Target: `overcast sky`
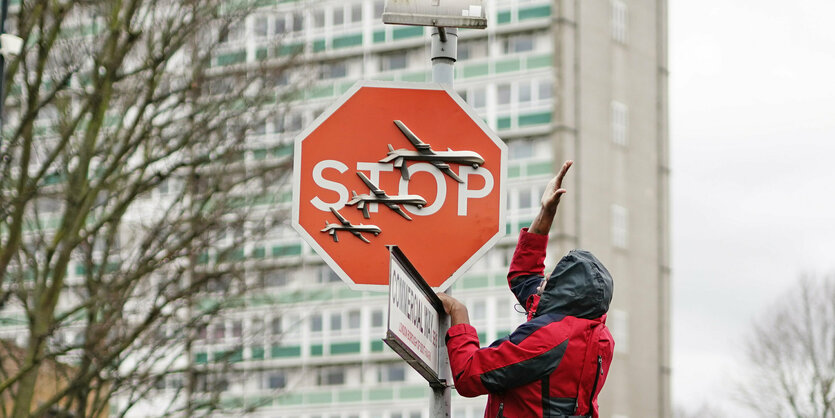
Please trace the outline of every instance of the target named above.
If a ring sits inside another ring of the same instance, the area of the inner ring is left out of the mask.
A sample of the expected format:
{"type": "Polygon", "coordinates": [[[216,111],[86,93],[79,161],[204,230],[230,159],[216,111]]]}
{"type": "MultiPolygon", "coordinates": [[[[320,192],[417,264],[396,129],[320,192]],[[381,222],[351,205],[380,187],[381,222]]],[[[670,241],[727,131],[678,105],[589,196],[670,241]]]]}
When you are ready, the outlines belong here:
{"type": "Polygon", "coordinates": [[[700,0],[670,0],[670,101],[672,177],[673,315],[673,403],[694,409],[701,404],[720,405],[726,411],[734,411],[731,397],[734,369],[743,357],[740,349],[750,333],[749,326],[804,273],[835,273],[835,65],[835,1],[829,0],[700,0]]]}

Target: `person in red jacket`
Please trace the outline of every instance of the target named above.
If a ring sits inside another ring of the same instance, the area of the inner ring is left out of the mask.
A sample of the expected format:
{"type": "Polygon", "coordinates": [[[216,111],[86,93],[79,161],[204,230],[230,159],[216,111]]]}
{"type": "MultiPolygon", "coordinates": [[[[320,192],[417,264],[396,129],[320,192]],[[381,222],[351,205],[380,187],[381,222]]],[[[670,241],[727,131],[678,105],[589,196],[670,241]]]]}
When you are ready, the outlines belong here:
{"type": "Polygon", "coordinates": [[[484,417],[598,417],[597,396],[605,382],[613,356],[614,339],[604,323],[613,292],[613,280],[606,268],[589,251],[573,250],[561,259],[549,277],[544,277],[544,260],[549,232],[561,197],[567,191],[560,186],[573,161],[567,161],[557,176],[553,178],[543,194],[541,210],[528,229],[522,229],[508,275],[510,289],[526,311],[528,320],[507,337],[498,340],[481,349],[476,330],[469,323],[467,308],[459,301],[443,293],[438,294],[451,318],[451,326],[445,338],[456,390],[461,396],[470,397],[489,394],[484,417]]]}

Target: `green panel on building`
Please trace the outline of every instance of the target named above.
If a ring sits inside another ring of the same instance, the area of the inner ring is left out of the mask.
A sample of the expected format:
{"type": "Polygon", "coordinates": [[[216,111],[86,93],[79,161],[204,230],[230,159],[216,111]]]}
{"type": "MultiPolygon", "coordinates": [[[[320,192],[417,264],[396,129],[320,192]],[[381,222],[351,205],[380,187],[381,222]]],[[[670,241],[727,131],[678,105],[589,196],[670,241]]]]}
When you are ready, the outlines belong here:
{"type": "Polygon", "coordinates": [[[473,276],[468,276],[463,279],[462,288],[480,288],[487,287],[489,282],[487,275],[475,275],[473,276]]]}
{"type": "Polygon", "coordinates": [[[312,99],[328,97],[333,96],[333,85],[326,85],[322,86],[315,87],[309,90],[307,96],[312,99]]]}
{"type": "Polygon", "coordinates": [[[282,45],[277,48],[277,55],[282,56],[290,55],[302,52],[304,48],[304,45],[300,43],[295,44],[282,45]]]}
{"type": "Polygon", "coordinates": [[[264,347],[251,347],[251,358],[254,359],[261,360],[265,358],[265,351],[264,347]]]}
{"type": "Polygon", "coordinates": [[[257,247],[255,248],[254,248],[252,253],[252,257],[257,259],[261,259],[265,257],[266,251],[264,247],[257,247]]]}
{"type": "Polygon", "coordinates": [[[296,393],[289,393],[281,395],[277,400],[278,405],[299,405],[304,402],[303,395],[296,393]]]}
{"type": "Polygon", "coordinates": [[[218,55],[216,59],[216,66],[223,66],[241,63],[246,61],[246,51],[238,51],[230,53],[218,55]]]}
{"type": "Polygon", "coordinates": [[[374,43],[378,43],[385,42],[385,31],[383,30],[378,30],[380,31],[375,31],[373,34],[373,41],[374,43]]]}
{"type": "Polygon", "coordinates": [[[301,346],[271,346],[271,358],[294,357],[299,357],[301,354],[301,346]]]}
{"type": "Polygon", "coordinates": [[[337,393],[337,402],[360,402],[363,400],[362,389],[351,389],[349,390],[345,390],[337,393]]]}
{"type": "Polygon", "coordinates": [[[255,55],[257,60],[263,60],[267,58],[268,56],[268,52],[267,48],[258,48],[255,55]]]}
{"type": "Polygon", "coordinates": [[[389,387],[390,388],[385,388],[373,389],[369,390],[368,395],[368,401],[386,401],[394,399],[394,389],[389,387]]]}
{"type": "Polygon", "coordinates": [[[410,399],[423,398],[428,396],[428,387],[420,386],[408,386],[399,388],[399,398],[410,399]]]}
{"type": "Polygon", "coordinates": [[[497,13],[497,19],[496,19],[498,24],[505,24],[510,22],[511,20],[511,11],[507,10],[505,11],[501,11],[497,13]]]}
{"type": "Polygon", "coordinates": [[[316,52],[321,52],[325,50],[326,48],[326,43],[324,39],[318,39],[313,42],[313,51],[316,52]]]}
{"type": "Polygon", "coordinates": [[[482,63],[478,64],[475,64],[464,66],[462,72],[462,76],[466,78],[471,77],[475,77],[484,76],[489,73],[489,68],[488,63],[482,63]]]}
{"type": "Polygon", "coordinates": [[[411,37],[422,36],[424,32],[423,26],[406,26],[404,27],[400,27],[394,28],[392,32],[392,36],[393,40],[398,40],[411,37]]]}
{"type": "Polygon", "coordinates": [[[552,114],[549,110],[549,112],[545,112],[525,115],[519,115],[519,127],[543,124],[547,124],[551,122],[552,114]]]}
{"type": "Polygon", "coordinates": [[[521,70],[521,64],[520,59],[516,58],[518,59],[514,59],[496,62],[495,67],[495,72],[498,73],[517,71],[521,70]]]}
{"type": "Polygon", "coordinates": [[[497,129],[500,130],[509,129],[511,126],[511,119],[508,115],[508,117],[501,117],[497,118],[497,129]]]}
{"type": "Polygon", "coordinates": [[[547,67],[551,67],[553,64],[553,59],[552,55],[548,54],[547,55],[531,56],[527,58],[527,69],[531,69],[547,67]]]}
{"type": "Polygon", "coordinates": [[[335,37],[332,42],[332,48],[337,49],[362,45],[362,34],[360,33],[358,34],[348,35],[339,37],[335,37]]]}
{"type": "Polygon", "coordinates": [[[268,154],[266,149],[257,149],[253,150],[253,158],[256,160],[262,160],[266,158],[268,154]]]}
{"type": "Polygon", "coordinates": [[[294,146],[291,144],[287,144],[289,145],[285,145],[278,147],[276,147],[273,152],[274,156],[279,157],[289,156],[293,154],[294,150],[294,146]]]}
{"type": "Polygon", "coordinates": [[[287,245],[280,245],[272,247],[272,256],[275,257],[293,256],[301,254],[301,244],[291,244],[287,245]]]}
{"type": "Polygon", "coordinates": [[[552,174],[554,169],[551,162],[541,162],[539,163],[532,163],[527,166],[527,175],[531,176],[535,175],[552,174]]]}
{"type": "Polygon", "coordinates": [[[330,403],[334,400],[332,394],[329,390],[328,392],[315,392],[306,394],[305,399],[307,403],[330,403]]]}
{"type": "Polygon", "coordinates": [[[331,355],[339,354],[343,354],[360,353],[360,342],[345,342],[343,343],[335,343],[331,344],[331,355]]]}
{"type": "Polygon", "coordinates": [[[371,351],[374,352],[382,352],[384,347],[384,345],[383,341],[379,340],[373,340],[371,343],[371,351]]]}
{"type": "Polygon", "coordinates": [[[551,14],[551,6],[549,5],[540,6],[520,9],[518,13],[518,20],[521,21],[529,19],[549,17],[551,14]]]}
{"type": "Polygon", "coordinates": [[[310,354],[313,356],[322,356],[323,354],[323,345],[321,344],[314,344],[316,345],[311,345],[310,350],[310,354]]]}
{"type": "Polygon", "coordinates": [[[478,335],[477,336],[482,347],[488,345],[487,336],[486,332],[480,332],[476,334],[478,335]]]}
{"type": "Polygon", "coordinates": [[[426,73],[422,72],[418,72],[420,73],[416,73],[404,74],[401,78],[402,81],[413,82],[422,82],[426,81],[427,77],[426,73]]]}
{"type": "Polygon", "coordinates": [[[225,350],[217,351],[213,352],[213,356],[212,357],[214,362],[228,362],[233,363],[242,361],[243,357],[241,348],[233,351],[225,350]]]}
{"type": "Polygon", "coordinates": [[[203,352],[199,352],[195,354],[195,360],[194,360],[196,364],[204,364],[208,363],[208,353],[203,352]]]}

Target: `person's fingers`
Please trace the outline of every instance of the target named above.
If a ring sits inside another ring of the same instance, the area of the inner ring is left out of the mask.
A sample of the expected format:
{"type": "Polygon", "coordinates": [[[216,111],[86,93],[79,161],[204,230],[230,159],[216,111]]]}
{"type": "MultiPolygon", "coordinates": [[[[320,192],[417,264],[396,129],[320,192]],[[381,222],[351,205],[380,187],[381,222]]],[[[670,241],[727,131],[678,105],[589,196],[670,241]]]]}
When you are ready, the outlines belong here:
{"type": "Polygon", "coordinates": [[[570,168],[573,164],[573,160],[567,160],[563,165],[560,171],[556,177],[557,181],[556,182],[556,188],[561,188],[562,181],[564,177],[570,168]]]}

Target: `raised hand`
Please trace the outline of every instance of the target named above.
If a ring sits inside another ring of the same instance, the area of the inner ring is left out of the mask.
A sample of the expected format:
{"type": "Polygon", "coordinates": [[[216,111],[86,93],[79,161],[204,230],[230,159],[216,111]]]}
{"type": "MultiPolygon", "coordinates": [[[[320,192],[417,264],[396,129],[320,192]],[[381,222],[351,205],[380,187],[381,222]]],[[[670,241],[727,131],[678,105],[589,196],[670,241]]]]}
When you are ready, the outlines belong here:
{"type": "Polygon", "coordinates": [[[540,211],[535,218],[529,228],[529,232],[544,235],[548,234],[552,224],[561,196],[567,192],[562,186],[563,180],[568,171],[573,164],[573,160],[568,160],[563,165],[560,171],[547,185],[541,200],[541,207],[540,211]]]}

